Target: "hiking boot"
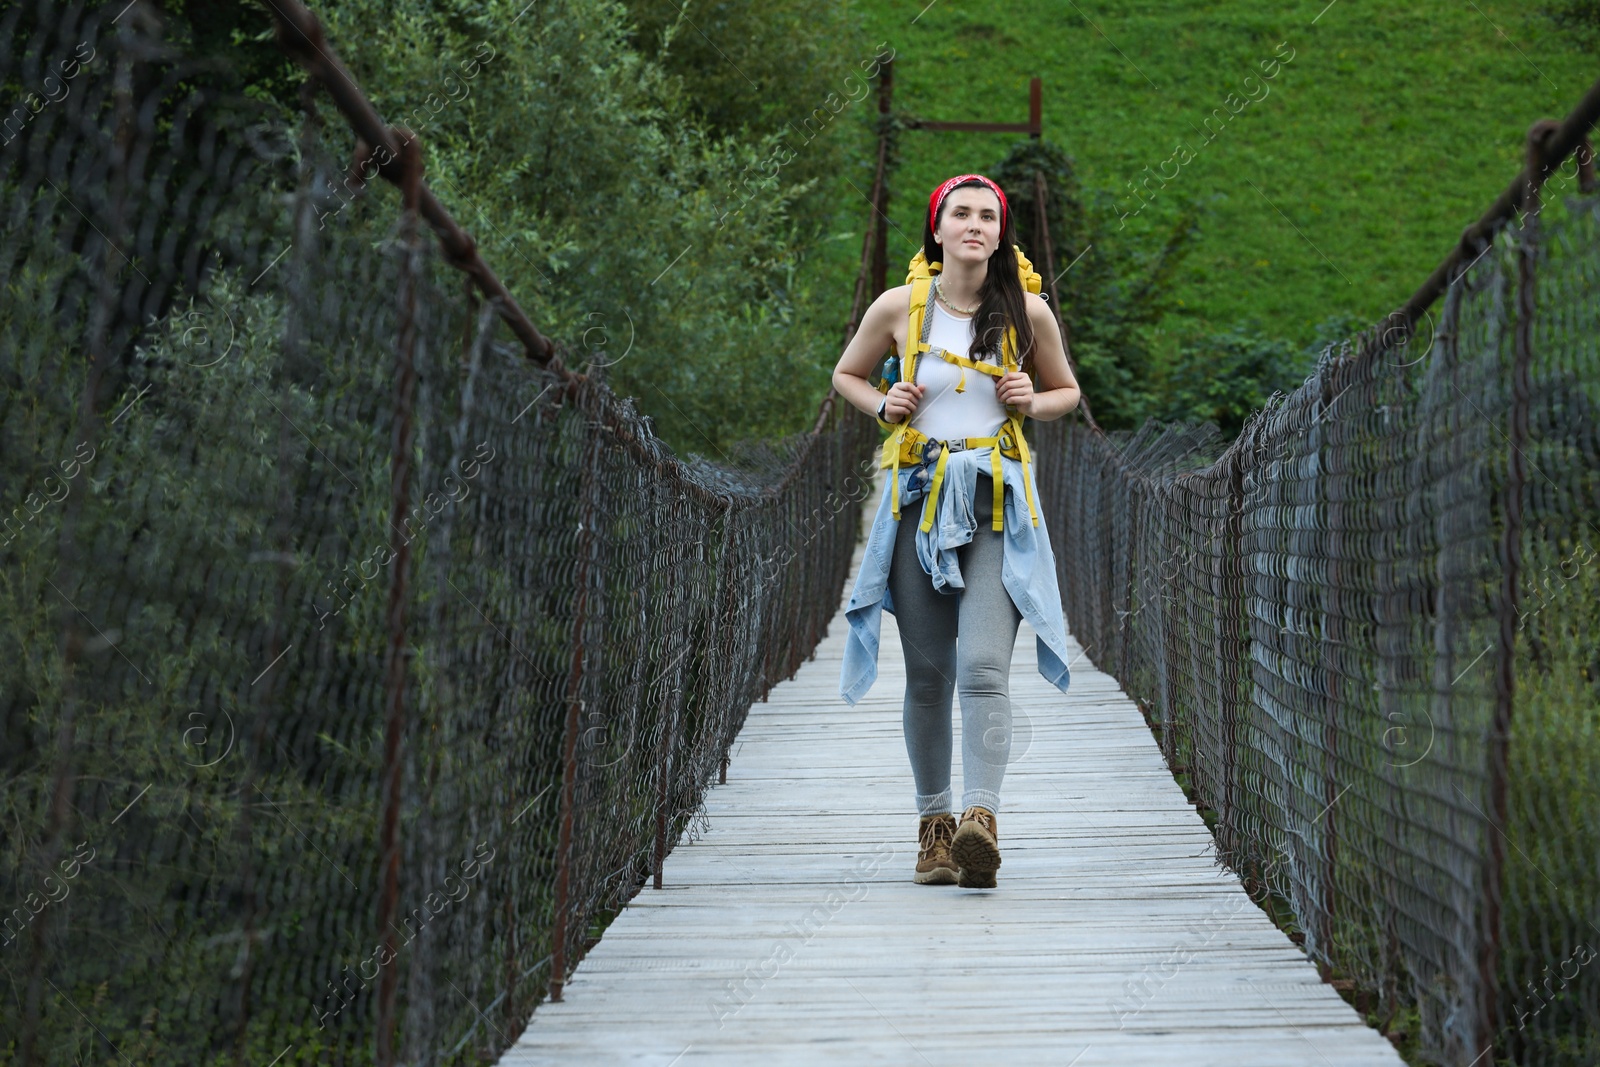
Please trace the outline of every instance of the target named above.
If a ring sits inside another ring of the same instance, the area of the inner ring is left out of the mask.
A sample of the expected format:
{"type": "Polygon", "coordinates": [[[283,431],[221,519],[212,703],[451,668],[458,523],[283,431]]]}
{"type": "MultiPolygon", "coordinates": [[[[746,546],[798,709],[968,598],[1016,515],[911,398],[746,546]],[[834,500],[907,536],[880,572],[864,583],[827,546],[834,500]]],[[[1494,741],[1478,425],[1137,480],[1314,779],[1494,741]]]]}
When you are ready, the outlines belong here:
{"type": "Polygon", "coordinates": [[[958,870],[950,855],[950,844],[956,830],[956,819],[949,812],[936,815],[922,817],[919,822],[919,851],[913,882],[920,884],[956,884],[958,876],[958,870]]]}
{"type": "Polygon", "coordinates": [[[958,886],[972,888],[996,888],[995,872],[1001,864],[1001,857],[997,842],[996,814],[981,806],[971,806],[964,813],[950,845],[951,856],[959,869],[958,886]]]}

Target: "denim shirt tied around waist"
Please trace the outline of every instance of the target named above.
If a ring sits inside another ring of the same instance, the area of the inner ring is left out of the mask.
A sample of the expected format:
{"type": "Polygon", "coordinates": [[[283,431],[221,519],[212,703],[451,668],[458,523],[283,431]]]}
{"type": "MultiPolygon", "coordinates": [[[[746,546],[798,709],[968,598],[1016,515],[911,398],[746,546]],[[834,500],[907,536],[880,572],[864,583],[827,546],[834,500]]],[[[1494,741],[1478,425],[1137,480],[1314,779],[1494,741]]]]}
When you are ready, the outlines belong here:
{"type": "MultiPolygon", "coordinates": [[[[1028,513],[1024,471],[1019,461],[1002,457],[1002,476],[1005,484],[1003,582],[1015,606],[1035,631],[1039,673],[1064,694],[1069,686],[1066,633],[1053,554],[1043,517],[1035,527],[1028,513]]],[[[899,470],[901,521],[893,518],[890,492],[883,492],[845,613],[848,624],[839,693],[848,704],[855,705],[876,681],[882,610],[895,611],[887,582],[900,521],[920,522],[920,508],[908,507],[926,496],[926,475],[911,486],[920,466],[899,470]]],[[[931,529],[917,531],[916,542],[918,561],[939,592],[954,595],[964,588],[955,549],[970,542],[977,526],[972,504],[979,472],[991,471],[991,447],[950,452],[931,529]]]]}

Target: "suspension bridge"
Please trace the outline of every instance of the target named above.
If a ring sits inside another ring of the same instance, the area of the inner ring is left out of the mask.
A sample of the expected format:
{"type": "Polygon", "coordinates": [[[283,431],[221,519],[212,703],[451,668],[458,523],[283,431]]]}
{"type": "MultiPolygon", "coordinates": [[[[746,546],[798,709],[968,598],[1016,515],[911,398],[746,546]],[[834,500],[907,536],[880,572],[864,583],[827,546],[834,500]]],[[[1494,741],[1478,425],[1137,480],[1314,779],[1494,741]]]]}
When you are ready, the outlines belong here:
{"type": "Polygon", "coordinates": [[[899,723],[905,675],[892,615],[885,617],[883,669],[871,695],[852,708],[836,696],[846,627],[841,606],[813,659],[753,707],[734,744],[726,783],[707,792],[704,820],[665,859],[663,889],[643,889],[578,965],[559,1003],[544,1005],[499,1062],[507,1067],[565,1064],[749,1064],[982,1062],[1058,1064],[1377,1065],[1403,1062],[1254,902],[1237,876],[1217,866],[1211,833],[1168,769],[1136,704],[1074,647],[1072,688],[1065,697],[1036,673],[1033,632],[1023,624],[1013,660],[1014,739],[1000,828],[1004,859],[996,891],[913,884],[916,818],[904,812],[910,780],[899,723]]]}
{"type": "MultiPolygon", "coordinates": [[[[1028,428],[1077,660],[1066,698],[1038,681],[1026,626],[1012,662],[1018,724],[999,827],[1005,862],[992,892],[912,884],[916,845],[898,713],[903,677],[890,616],[876,689],[853,709],[837,699],[842,595],[854,570],[879,440],[871,420],[825,397],[809,430],[713,462],[676,456],[585,354],[542,331],[425,178],[418,132],[386,120],[300,0],[267,0],[279,46],[303,77],[299,122],[215,77],[216,59],[141,0],[102,7],[16,4],[0,12],[0,85],[71,80],[0,143],[0,373],[0,633],[1,1051],[21,1063],[323,1064],[932,1062],[955,1055],[1011,1063],[1593,1064],[1600,1055],[1600,870],[1600,523],[1599,212],[1589,135],[1600,114],[1600,88],[1527,132],[1525,165],[1405,304],[1358,335],[1328,347],[1303,385],[1255,413],[1234,441],[1188,423],[1105,433],[1088,412],[1028,428]]],[[[883,128],[846,339],[882,283],[891,151],[883,128]]],[[[1057,194],[1040,175],[1009,196],[1030,256],[1054,279],[1057,194]]]]}

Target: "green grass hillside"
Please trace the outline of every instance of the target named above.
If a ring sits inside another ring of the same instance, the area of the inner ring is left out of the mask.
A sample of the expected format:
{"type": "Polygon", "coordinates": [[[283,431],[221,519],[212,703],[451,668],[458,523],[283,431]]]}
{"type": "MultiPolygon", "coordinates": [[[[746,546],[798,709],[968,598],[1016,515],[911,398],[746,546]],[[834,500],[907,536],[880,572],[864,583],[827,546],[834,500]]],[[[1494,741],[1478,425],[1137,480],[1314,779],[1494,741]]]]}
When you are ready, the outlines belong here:
{"type": "MultiPolygon", "coordinates": [[[[895,109],[927,119],[1024,121],[1029,77],[1042,76],[1045,135],[1073,155],[1086,201],[1101,200],[1115,231],[1118,212],[1140,208],[1131,183],[1149,179],[1154,198],[1110,239],[1151,243],[1175,221],[1180,200],[1201,203],[1201,236],[1175,279],[1174,305],[1154,343],[1170,355],[1185,341],[1245,323],[1300,346],[1313,341],[1315,325],[1343,311],[1371,322],[1405,301],[1516,172],[1531,121],[1564,115],[1600,73],[1600,61],[1532,4],[1498,0],[1414,0],[1380,5],[1352,0],[1312,0],[1270,7],[1242,0],[1111,2],[1100,0],[984,6],[945,0],[861,0],[862,50],[883,40],[895,49],[895,109]]],[[[928,190],[949,174],[989,168],[1004,154],[1010,135],[907,132],[894,185],[892,256],[908,258],[915,249],[928,190]]],[[[857,229],[829,247],[830,272],[847,272],[859,248],[865,205],[857,191],[840,182],[841,225],[857,229]]]]}

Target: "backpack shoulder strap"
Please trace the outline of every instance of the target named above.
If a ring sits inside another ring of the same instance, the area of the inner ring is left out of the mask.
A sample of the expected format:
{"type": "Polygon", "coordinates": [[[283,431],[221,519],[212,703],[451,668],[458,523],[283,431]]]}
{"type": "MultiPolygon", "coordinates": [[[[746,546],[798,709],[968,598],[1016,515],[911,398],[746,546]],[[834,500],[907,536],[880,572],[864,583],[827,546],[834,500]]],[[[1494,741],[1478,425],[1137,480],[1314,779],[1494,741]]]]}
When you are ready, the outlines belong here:
{"type": "Polygon", "coordinates": [[[902,359],[902,381],[915,382],[915,369],[918,356],[929,349],[925,334],[924,324],[929,293],[932,280],[930,276],[920,275],[912,279],[909,306],[909,317],[906,350],[902,359]]]}
{"type": "MultiPolygon", "coordinates": [[[[1013,245],[1019,268],[1019,277],[1025,293],[1042,294],[1042,279],[1020,247],[1013,245]]],[[[1017,337],[1015,327],[1008,326],[1002,346],[1002,361],[1006,372],[1019,370],[1019,361],[1017,351],[1017,337]]]]}

